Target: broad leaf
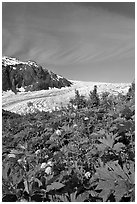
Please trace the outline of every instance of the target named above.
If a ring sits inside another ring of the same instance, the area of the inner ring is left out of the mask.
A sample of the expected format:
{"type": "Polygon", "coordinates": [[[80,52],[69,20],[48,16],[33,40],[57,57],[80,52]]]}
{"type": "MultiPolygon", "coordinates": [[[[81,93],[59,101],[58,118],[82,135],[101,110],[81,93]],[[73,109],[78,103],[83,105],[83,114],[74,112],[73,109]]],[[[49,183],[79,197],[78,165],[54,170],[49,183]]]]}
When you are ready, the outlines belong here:
{"type": "Polygon", "coordinates": [[[52,184],[47,186],[47,191],[54,190],[58,190],[65,186],[64,184],[57,182],[53,182],[52,184]]]}
{"type": "Polygon", "coordinates": [[[125,194],[127,193],[127,188],[126,184],[124,180],[119,180],[117,185],[116,185],[114,194],[115,196],[116,202],[119,202],[124,195],[125,194]]]}
{"type": "Polygon", "coordinates": [[[100,141],[100,142],[108,147],[112,148],[115,141],[115,139],[116,135],[112,135],[111,134],[107,135],[105,136],[107,137],[100,139],[97,140],[100,141]]]}
{"type": "Polygon", "coordinates": [[[121,167],[116,160],[115,162],[113,161],[112,163],[111,161],[107,163],[108,167],[112,169],[113,170],[115,175],[117,175],[117,176],[122,178],[123,179],[127,180],[129,178],[127,176],[121,167]]]}
{"type": "Polygon", "coordinates": [[[102,189],[103,190],[99,193],[99,197],[103,198],[103,202],[105,202],[108,198],[111,192],[114,188],[115,184],[114,186],[114,180],[110,180],[110,177],[109,180],[104,180],[106,181],[100,180],[97,187],[96,186],[96,190],[98,190],[102,189]]]}
{"type": "Polygon", "coordinates": [[[120,152],[121,150],[121,148],[125,148],[125,145],[122,143],[116,143],[113,148],[113,150],[117,150],[115,151],[120,152]]]}
{"type": "Polygon", "coordinates": [[[87,199],[89,198],[89,193],[85,191],[85,192],[82,193],[77,196],[74,201],[71,202],[83,202],[87,199]]]}

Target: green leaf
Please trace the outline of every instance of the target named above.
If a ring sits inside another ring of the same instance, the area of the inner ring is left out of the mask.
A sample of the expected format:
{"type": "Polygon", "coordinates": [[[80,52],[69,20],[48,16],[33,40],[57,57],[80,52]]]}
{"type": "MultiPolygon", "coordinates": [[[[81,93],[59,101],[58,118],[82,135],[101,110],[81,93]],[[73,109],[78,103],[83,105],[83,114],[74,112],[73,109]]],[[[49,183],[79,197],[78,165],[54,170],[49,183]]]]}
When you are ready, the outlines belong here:
{"type": "Polygon", "coordinates": [[[100,139],[97,140],[99,141],[103,144],[111,148],[112,148],[115,141],[115,139],[116,135],[109,134],[107,135],[105,136],[107,137],[100,139]]]}
{"type": "Polygon", "coordinates": [[[35,178],[34,181],[38,183],[39,187],[42,186],[42,183],[39,179],[35,178]]]}
{"type": "Polygon", "coordinates": [[[129,181],[131,184],[135,184],[135,162],[129,161],[128,163],[124,163],[123,166],[123,171],[124,171],[127,176],[128,174],[129,180],[129,181]]]}
{"type": "Polygon", "coordinates": [[[58,197],[60,200],[60,202],[69,202],[67,195],[63,194],[64,195],[58,195],[58,197]]]}
{"type": "Polygon", "coordinates": [[[111,192],[114,188],[115,184],[114,186],[114,180],[112,180],[108,179],[110,180],[106,180],[104,181],[100,180],[97,187],[96,186],[96,190],[98,190],[102,189],[103,190],[99,193],[99,197],[103,198],[103,202],[105,202],[108,198],[111,192]]]}
{"type": "MultiPolygon", "coordinates": [[[[103,144],[95,144],[95,146],[96,146],[98,151],[100,152],[104,152],[104,150],[108,147],[106,145],[102,143],[103,144]]],[[[96,152],[95,151],[95,153],[96,153],[96,152]]]]}
{"type": "Polygon", "coordinates": [[[47,191],[54,190],[58,190],[65,186],[64,184],[57,182],[53,182],[52,184],[47,186],[47,191]]]}
{"type": "Polygon", "coordinates": [[[113,189],[114,188],[114,184],[113,184],[112,180],[104,180],[106,181],[100,180],[96,188],[96,190],[105,189],[113,189]]]}
{"type": "Polygon", "coordinates": [[[24,191],[26,191],[29,195],[28,183],[26,179],[24,182],[24,187],[25,187],[24,191]]]}
{"type": "Polygon", "coordinates": [[[76,199],[72,202],[83,202],[87,199],[89,198],[89,193],[87,192],[85,192],[80,194],[75,198],[76,199]]]}
{"type": "Polygon", "coordinates": [[[109,189],[104,189],[100,192],[102,193],[99,193],[99,197],[103,198],[103,202],[106,202],[111,192],[111,190],[109,189]]]}
{"type": "Polygon", "coordinates": [[[103,135],[96,133],[92,133],[91,135],[90,133],[90,138],[93,139],[97,139],[103,135]]]}
{"type": "Polygon", "coordinates": [[[116,177],[113,171],[113,174],[113,176],[111,171],[108,171],[108,168],[106,164],[106,166],[97,168],[96,171],[96,175],[98,175],[98,178],[102,180],[111,180],[111,181],[115,180],[116,177]]]}
{"type": "Polygon", "coordinates": [[[113,148],[113,150],[117,150],[115,151],[120,152],[122,147],[123,148],[126,146],[122,143],[116,143],[113,148]]]}
{"type": "Polygon", "coordinates": [[[14,149],[10,151],[10,154],[18,154],[23,153],[17,150],[14,149]]]}
{"type": "Polygon", "coordinates": [[[8,164],[7,162],[5,165],[4,163],[4,166],[2,170],[2,175],[3,179],[7,180],[8,179],[7,175],[8,176],[7,174],[9,170],[10,166],[9,162],[8,164]]]}
{"type": "Polygon", "coordinates": [[[121,167],[118,163],[117,161],[111,161],[107,163],[108,167],[112,169],[113,170],[115,175],[117,175],[117,177],[121,177],[123,179],[127,180],[128,178],[128,177],[125,173],[121,167]]]}
{"type": "Polygon", "coordinates": [[[118,181],[118,185],[116,185],[114,194],[115,196],[116,202],[119,202],[124,195],[125,194],[127,193],[127,189],[125,181],[123,181],[122,179],[118,181]]]}

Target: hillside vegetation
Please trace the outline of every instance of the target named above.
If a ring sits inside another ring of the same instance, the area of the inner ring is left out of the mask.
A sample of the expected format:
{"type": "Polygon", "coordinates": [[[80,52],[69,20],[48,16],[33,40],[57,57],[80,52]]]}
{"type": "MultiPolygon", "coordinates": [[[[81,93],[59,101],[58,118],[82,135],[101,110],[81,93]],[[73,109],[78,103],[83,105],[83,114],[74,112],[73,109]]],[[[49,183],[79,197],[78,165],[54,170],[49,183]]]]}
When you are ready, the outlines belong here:
{"type": "Polygon", "coordinates": [[[115,202],[131,202],[135,201],[135,110],[135,87],[134,82],[126,95],[118,94],[117,96],[111,95],[107,92],[103,93],[99,97],[96,85],[90,93],[88,99],[81,95],[78,90],[75,90],[75,96],[67,106],[58,111],[46,112],[42,112],[38,111],[32,114],[20,115],[3,110],[2,113],[2,129],[3,135],[2,139],[3,145],[3,153],[2,157],[3,161],[3,170],[2,174],[3,188],[3,201],[11,202],[22,201],[33,202],[31,201],[42,202],[104,202],[108,201],[115,202]]]}

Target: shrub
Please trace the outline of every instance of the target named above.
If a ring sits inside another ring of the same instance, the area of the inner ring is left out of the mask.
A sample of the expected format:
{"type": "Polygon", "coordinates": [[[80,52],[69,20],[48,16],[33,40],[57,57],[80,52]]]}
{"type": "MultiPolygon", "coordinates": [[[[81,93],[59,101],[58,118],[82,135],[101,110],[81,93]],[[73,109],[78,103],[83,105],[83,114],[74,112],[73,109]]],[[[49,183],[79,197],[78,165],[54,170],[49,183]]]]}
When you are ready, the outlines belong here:
{"type": "Polygon", "coordinates": [[[86,100],[84,96],[82,94],[81,96],[78,90],[75,90],[75,95],[74,99],[71,99],[70,102],[72,105],[77,107],[77,109],[80,109],[86,107],[86,100]]]}
{"type": "MultiPolygon", "coordinates": [[[[29,201],[52,202],[131,202],[135,202],[135,111],[134,100],[127,101],[122,99],[122,97],[109,96],[105,94],[99,103],[95,103],[93,106],[89,107],[86,99],[81,96],[76,89],[75,97],[70,104],[76,104],[77,108],[74,112],[69,106],[58,111],[54,111],[51,113],[39,112],[21,116],[3,110],[3,117],[2,128],[3,132],[2,139],[3,144],[2,148],[3,170],[2,174],[3,178],[3,184],[2,188],[3,194],[3,202],[29,201]],[[109,101],[113,102],[109,107],[107,102],[109,101]],[[115,110],[111,110],[114,105],[115,110]],[[105,104],[107,104],[107,108],[105,109],[105,104]]],[[[96,87],[91,95],[97,96],[96,87]]],[[[33,107],[33,103],[30,103],[30,108],[33,107]]]]}
{"type": "Polygon", "coordinates": [[[89,102],[91,106],[95,107],[99,105],[100,104],[100,100],[98,95],[97,92],[97,87],[95,84],[94,89],[92,92],[91,90],[89,96],[90,100],[89,98],[90,101],[89,102]]]}

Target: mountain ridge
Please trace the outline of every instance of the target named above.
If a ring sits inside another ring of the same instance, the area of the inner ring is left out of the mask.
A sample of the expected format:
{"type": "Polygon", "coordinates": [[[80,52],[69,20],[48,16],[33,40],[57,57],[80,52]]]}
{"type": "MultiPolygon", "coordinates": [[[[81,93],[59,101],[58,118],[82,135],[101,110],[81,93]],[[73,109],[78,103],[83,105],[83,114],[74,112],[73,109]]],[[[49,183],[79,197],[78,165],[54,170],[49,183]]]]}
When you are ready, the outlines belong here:
{"type": "Polygon", "coordinates": [[[31,60],[25,61],[21,61],[18,59],[14,57],[3,56],[2,59],[2,90],[4,91],[11,90],[15,93],[19,92],[21,87],[22,88],[26,91],[31,91],[46,90],[50,88],[59,88],[68,86],[72,86],[72,82],[71,82],[65,78],[45,68],[35,62],[36,61],[31,60]]]}

